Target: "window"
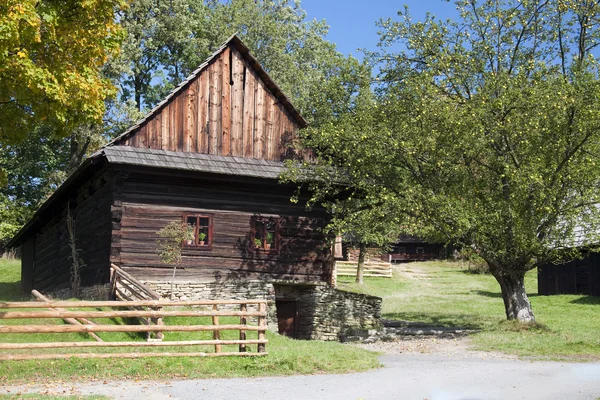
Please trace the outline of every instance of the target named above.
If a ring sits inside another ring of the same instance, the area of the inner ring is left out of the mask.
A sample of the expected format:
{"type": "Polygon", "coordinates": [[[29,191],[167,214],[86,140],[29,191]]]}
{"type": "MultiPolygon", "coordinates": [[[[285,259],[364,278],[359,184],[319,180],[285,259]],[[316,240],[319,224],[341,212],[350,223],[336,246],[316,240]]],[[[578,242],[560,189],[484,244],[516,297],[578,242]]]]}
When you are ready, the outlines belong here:
{"type": "Polygon", "coordinates": [[[208,248],[212,246],[212,234],[213,228],[211,215],[187,215],[185,219],[187,226],[186,238],[183,245],[204,248],[208,248]]]}
{"type": "Polygon", "coordinates": [[[417,247],[416,250],[416,254],[424,254],[424,248],[422,247],[417,247]]]}
{"type": "Polygon", "coordinates": [[[253,248],[269,251],[279,251],[279,219],[275,218],[264,218],[252,217],[252,238],[253,240],[251,244],[253,248]]]}
{"type": "Polygon", "coordinates": [[[399,254],[406,254],[406,247],[398,247],[397,252],[399,254]]]}

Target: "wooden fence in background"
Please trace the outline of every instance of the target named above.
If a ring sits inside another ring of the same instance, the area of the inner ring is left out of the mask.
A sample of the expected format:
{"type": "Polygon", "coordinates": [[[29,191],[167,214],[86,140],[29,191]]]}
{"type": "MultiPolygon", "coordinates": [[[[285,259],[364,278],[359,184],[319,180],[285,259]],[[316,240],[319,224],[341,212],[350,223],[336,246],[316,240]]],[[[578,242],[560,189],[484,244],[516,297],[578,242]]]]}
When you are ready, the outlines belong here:
{"type": "Polygon", "coordinates": [[[192,357],[227,356],[259,356],[266,355],[267,300],[181,301],[135,300],[131,301],[56,301],[34,302],[10,302],[0,303],[0,308],[9,311],[0,311],[0,321],[11,319],[68,319],[79,320],[76,325],[39,324],[0,325],[0,334],[47,333],[88,333],[109,332],[213,332],[213,340],[159,341],[137,341],[109,342],[105,341],[71,342],[0,343],[0,351],[66,348],[95,348],[124,347],[128,348],[196,346],[214,346],[214,352],[158,352],[39,354],[20,354],[0,353],[0,360],[53,359],[84,358],[124,358],[185,356],[192,357]],[[129,324],[111,325],[91,322],[91,318],[130,318],[161,319],[167,317],[212,317],[212,325],[183,325],[151,324],[139,325],[129,324]],[[239,331],[239,339],[231,340],[221,340],[221,331],[239,331]],[[145,308],[141,310],[78,310],[83,308],[100,308],[102,307],[118,308],[141,307],[145,308]],[[239,317],[239,324],[219,324],[219,317],[239,317]],[[222,351],[223,345],[237,345],[238,351],[222,351]],[[239,306],[239,310],[219,310],[220,305],[231,307],[239,306]],[[256,317],[258,325],[248,325],[248,317],[256,317]],[[247,332],[257,332],[257,339],[247,339],[247,332]],[[196,306],[212,307],[212,310],[190,310],[196,306]],[[248,352],[248,345],[257,345],[257,352],[248,352]],[[248,305],[258,306],[258,311],[248,311],[248,305]],[[187,309],[171,309],[174,307],[187,309]]]}
{"type": "MultiPolygon", "coordinates": [[[[390,263],[369,261],[364,264],[363,276],[368,277],[379,277],[392,278],[392,269],[390,263]]],[[[357,272],[357,262],[353,261],[336,261],[335,266],[336,276],[356,276],[357,272]]]]}

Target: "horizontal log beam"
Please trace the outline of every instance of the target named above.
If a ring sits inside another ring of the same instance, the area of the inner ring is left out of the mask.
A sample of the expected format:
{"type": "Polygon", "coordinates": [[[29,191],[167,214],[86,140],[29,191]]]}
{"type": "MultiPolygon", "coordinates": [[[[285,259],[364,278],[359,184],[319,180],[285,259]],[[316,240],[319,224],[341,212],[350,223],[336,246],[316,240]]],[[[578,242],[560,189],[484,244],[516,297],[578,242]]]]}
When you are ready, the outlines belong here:
{"type": "Polygon", "coordinates": [[[180,346],[220,345],[258,344],[267,344],[269,340],[251,339],[246,340],[202,340],[180,341],[144,342],[57,342],[35,343],[0,343],[0,349],[4,350],[27,349],[67,348],[80,348],[103,347],[157,347],[180,346]]]}
{"type": "Polygon", "coordinates": [[[232,356],[242,357],[255,356],[264,356],[269,353],[248,353],[228,352],[216,353],[194,352],[174,352],[176,353],[168,352],[165,353],[155,352],[149,353],[91,353],[69,354],[48,354],[26,355],[0,355],[0,361],[21,360],[61,359],[72,359],[70,358],[85,359],[132,358],[163,357],[209,357],[232,356]]]}
{"type": "Polygon", "coordinates": [[[190,325],[186,326],[180,325],[175,325],[171,326],[167,325],[0,325],[0,334],[5,333],[69,333],[92,332],[161,332],[165,331],[188,332],[202,331],[241,330],[260,331],[265,329],[265,327],[242,325],[190,325]]]}
{"type": "Polygon", "coordinates": [[[7,308],[78,308],[115,307],[130,307],[134,306],[153,307],[197,306],[207,305],[256,304],[267,303],[266,299],[256,299],[254,300],[212,300],[190,301],[143,300],[125,301],[52,301],[47,303],[29,302],[0,302],[0,309],[7,308]]]}
{"type": "Polygon", "coordinates": [[[143,317],[150,318],[173,317],[197,317],[228,316],[238,317],[245,316],[266,316],[266,314],[256,311],[252,312],[230,311],[168,311],[139,310],[119,310],[97,311],[81,311],[58,310],[54,311],[30,311],[0,312],[0,319],[48,318],[81,318],[85,319],[90,318],[136,318],[143,317]]]}

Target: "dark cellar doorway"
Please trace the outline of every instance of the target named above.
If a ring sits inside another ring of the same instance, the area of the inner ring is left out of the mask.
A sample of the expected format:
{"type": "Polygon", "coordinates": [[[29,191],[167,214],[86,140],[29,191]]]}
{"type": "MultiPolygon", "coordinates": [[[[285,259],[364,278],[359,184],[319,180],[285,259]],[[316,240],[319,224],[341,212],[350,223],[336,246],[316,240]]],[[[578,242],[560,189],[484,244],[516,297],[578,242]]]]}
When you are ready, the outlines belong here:
{"type": "Polygon", "coordinates": [[[278,332],[282,335],[297,339],[298,329],[298,301],[294,300],[276,300],[276,306],[278,325],[278,332]]]}

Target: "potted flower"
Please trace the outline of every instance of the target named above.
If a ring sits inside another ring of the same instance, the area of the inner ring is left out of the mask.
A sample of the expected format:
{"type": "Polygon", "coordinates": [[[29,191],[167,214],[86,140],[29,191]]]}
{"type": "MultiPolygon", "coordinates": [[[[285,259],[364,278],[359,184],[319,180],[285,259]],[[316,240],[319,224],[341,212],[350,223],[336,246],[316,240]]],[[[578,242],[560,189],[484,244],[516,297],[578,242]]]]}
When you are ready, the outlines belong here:
{"type": "Polygon", "coordinates": [[[271,232],[267,233],[265,243],[265,249],[269,250],[270,249],[273,242],[273,237],[274,239],[273,233],[269,233],[271,232]]]}
{"type": "Polygon", "coordinates": [[[205,244],[206,233],[202,232],[201,231],[198,235],[199,243],[200,246],[206,245],[205,244]]]}
{"type": "Polygon", "coordinates": [[[195,237],[195,227],[190,224],[187,224],[186,229],[185,236],[187,245],[191,245],[194,243],[195,237]]]}
{"type": "Polygon", "coordinates": [[[255,238],[254,240],[254,244],[257,249],[260,248],[261,248],[262,244],[261,240],[259,238],[255,238]]]}

